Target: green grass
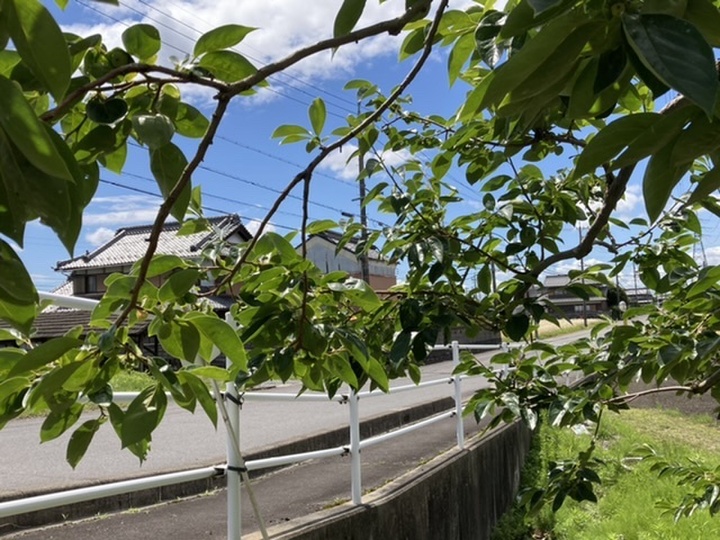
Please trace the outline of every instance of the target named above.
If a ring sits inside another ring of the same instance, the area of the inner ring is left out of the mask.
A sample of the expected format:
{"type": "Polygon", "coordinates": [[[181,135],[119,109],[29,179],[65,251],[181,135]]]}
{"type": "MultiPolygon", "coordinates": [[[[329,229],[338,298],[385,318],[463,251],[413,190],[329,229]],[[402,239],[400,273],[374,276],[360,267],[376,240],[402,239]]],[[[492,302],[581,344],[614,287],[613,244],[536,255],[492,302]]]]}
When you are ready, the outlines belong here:
{"type": "MultiPolygon", "coordinates": [[[[647,464],[625,459],[633,450],[646,443],[654,447],[658,453],[671,460],[695,459],[714,468],[720,463],[720,430],[715,422],[707,417],[688,417],[676,412],[638,409],[624,412],[620,415],[610,413],[603,423],[597,456],[606,463],[599,472],[603,483],[598,490],[599,503],[568,501],[553,518],[552,537],[558,540],[683,540],[720,538],[720,518],[711,518],[708,512],[700,512],[675,524],[672,515],[657,506],[659,501],[679,502],[686,490],[670,478],[659,479],[647,464]]],[[[587,446],[590,436],[578,436],[569,430],[553,430],[553,444],[544,446],[550,460],[567,458],[587,446]]]]}
{"type": "Polygon", "coordinates": [[[112,385],[114,391],[121,392],[136,392],[141,391],[147,387],[155,384],[154,380],[147,374],[142,372],[121,370],[113,377],[110,384],[112,385]]]}

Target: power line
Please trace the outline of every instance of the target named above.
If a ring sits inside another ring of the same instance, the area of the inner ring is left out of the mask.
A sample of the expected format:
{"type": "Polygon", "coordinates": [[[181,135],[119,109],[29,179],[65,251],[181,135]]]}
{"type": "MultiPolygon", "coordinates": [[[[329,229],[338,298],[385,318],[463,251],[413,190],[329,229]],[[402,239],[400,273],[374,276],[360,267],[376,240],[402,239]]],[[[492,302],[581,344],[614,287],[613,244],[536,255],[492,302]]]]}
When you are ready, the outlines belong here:
{"type": "MultiPolygon", "coordinates": [[[[158,198],[163,198],[163,196],[157,193],[145,190],[117,182],[104,179],[100,179],[100,182],[107,185],[111,185],[115,187],[134,192],[139,193],[158,198]]],[[[218,214],[223,215],[228,213],[228,211],[214,208],[202,204],[201,209],[218,214]]],[[[267,223],[277,228],[281,228],[292,231],[296,231],[296,228],[278,224],[271,222],[267,223]]]]}
{"type": "MultiPolygon", "coordinates": [[[[281,75],[297,82],[349,105],[355,105],[354,101],[350,100],[339,94],[334,93],[311,83],[304,79],[285,72],[281,72],[275,75],[281,75]]],[[[138,2],[157,12],[162,14],[199,34],[203,34],[194,27],[175,17],[158,9],[144,0],[135,0],[138,2]]],[[[204,23],[209,27],[214,26],[210,22],[197,16],[197,13],[192,13],[174,2],[168,2],[195,19],[204,23]]],[[[253,56],[245,52],[241,53],[262,65],[268,65],[261,59],[253,56]]],[[[292,88],[311,97],[316,97],[311,94],[301,89],[285,83],[292,88]]],[[[260,50],[247,44],[243,44],[242,48],[248,48],[262,54],[260,50]]],[[[352,113],[354,110],[345,108],[346,111],[352,113]]],[[[241,47],[235,47],[238,52],[241,47]]]]}
{"type": "MultiPolygon", "coordinates": [[[[131,11],[169,30],[193,43],[197,41],[186,34],[156,18],[153,17],[123,2],[119,2],[119,4],[131,11]]],[[[310,106],[310,103],[283,93],[276,89],[267,86],[266,90],[306,106],[310,106]]],[[[170,19],[186,26],[183,22],[158,10],[157,11],[170,19]]],[[[344,116],[338,114],[332,111],[328,111],[327,114],[333,116],[344,119],[344,116]]],[[[187,51],[183,51],[174,46],[175,50],[179,50],[185,55],[189,57],[192,55],[187,51]]],[[[296,88],[280,81],[276,81],[280,84],[296,89],[296,88]]],[[[194,31],[202,35],[197,29],[191,28],[194,31]]],[[[162,44],[169,45],[166,41],[162,41],[162,44]]],[[[331,103],[333,107],[342,108],[331,103]]],[[[126,26],[130,26],[126,23],[122,23],[126,26]]]]}

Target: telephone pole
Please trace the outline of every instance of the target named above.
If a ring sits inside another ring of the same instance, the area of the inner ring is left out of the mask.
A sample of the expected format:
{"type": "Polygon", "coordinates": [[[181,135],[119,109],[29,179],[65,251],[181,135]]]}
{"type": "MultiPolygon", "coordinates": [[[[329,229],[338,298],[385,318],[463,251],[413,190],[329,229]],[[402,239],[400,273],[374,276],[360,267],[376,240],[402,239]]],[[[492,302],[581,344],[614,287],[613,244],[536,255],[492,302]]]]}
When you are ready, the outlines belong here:
{"type": "MultiPolygon", "coordinates": [[[[364,157],[360,152],[360,144],[358,144],[358,161],[359,183],[360,211],[361,235],[361,242],[363,249],[360,255],[361,271],[362,280],[370,285],[370,277],[367,240],[368,240],[367,223],[367,214],[366,207],[363,203],[366,196],[366,189],[365,178],[363,174],[364,166],[364,157]]],[[[361,104],[358,100],[358,116],[360,116],[361,104]]]]}

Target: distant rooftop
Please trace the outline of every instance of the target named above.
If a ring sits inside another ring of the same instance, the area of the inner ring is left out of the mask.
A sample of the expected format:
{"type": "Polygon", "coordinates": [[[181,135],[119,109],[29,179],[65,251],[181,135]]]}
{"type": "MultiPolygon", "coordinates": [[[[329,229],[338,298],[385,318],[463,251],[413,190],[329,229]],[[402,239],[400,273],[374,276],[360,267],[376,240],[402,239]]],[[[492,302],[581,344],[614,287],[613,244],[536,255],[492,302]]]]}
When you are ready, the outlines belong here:
{"type": "MultiPolygon", "coordinates": [[[[56,271],[68,271],[80,269],[125,266],[132,265],[146,254],[152,224],[118,229],[112,239],[92,252],[85,255],[57,263],[56,271]]],[[[207,218],[211,229],[196,233],[182,236],[176,235],[182,224],[175,222],[166,223],[160,235],[156,254],[176,255],[182,258],[195,258],[206,245],[219,238],[224,239],[237,234],[244,240],[249,240],[252,236],[243,225],[238,215],[233,214],[223,216],[207,218]]]]}

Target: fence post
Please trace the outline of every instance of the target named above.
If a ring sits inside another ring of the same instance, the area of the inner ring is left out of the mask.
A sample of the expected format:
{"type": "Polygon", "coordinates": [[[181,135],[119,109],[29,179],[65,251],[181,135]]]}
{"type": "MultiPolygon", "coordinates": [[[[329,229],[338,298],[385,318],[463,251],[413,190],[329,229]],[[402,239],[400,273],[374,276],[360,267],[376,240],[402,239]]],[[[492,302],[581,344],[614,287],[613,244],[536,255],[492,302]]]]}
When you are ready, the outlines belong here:
{"type": "MultiPolygon", "coordinates": [[[[462,398],[461,377],[457,374],[453,376],[455,396],[454,395],[456,414],[456,435],[458,448],[462,450],[464,447],[464,427],[462,411],[462,398]]],[[[459,365],[460,361],[459,344],[457,340],[453,340],[451,345],[452,347],[452,357],[453,371],[459,365]]]]}
{"type": "Polygon", "coordinates": [[[351,389],[348,400],[349,407],[350,423],[349,429],[350,433],[351,476],[351,496],[353,504],[358,505],[362,504],[362,490],[361,467],[360,444],[359,398],[355,390],[351,389]]]}
{"type": "MultiPolygon", "coordinates": [[[[226,387],[226,404],[232,432],[228,431],[226,435],[227,469],[226,473],[227,493],[227,540],[241,540],[241,482],[240,465],[234,443],[231,439],[233,432],[237,437],[237,447],[240,448],[240,402],[237,387],[234,382],[227,382],[226,387]]],[[[229,312],[225,316],[226,322],[234,327],[234,322],[229,312]]],[[[231,368],[231,361],[226,356],[226,367],[231,368]]]]}

